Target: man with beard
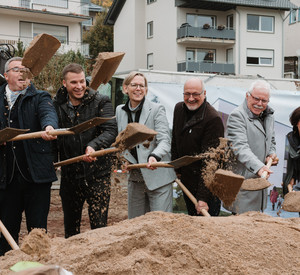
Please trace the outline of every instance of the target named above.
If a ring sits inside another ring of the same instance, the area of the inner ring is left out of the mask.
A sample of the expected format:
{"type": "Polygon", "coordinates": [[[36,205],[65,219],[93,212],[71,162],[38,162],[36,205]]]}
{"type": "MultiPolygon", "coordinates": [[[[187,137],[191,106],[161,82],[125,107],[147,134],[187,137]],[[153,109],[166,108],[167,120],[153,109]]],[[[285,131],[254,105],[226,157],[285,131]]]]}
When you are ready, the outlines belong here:
{"type": "MultiPolygon", "coordinates": [[[[224,136],[224,127],[221,119],[218,113],[206,100],[206,91],[202,80],[198,78],[192,78],[187,80],[184,86],[184,91],[183,95],[184,101],[176,104],[174,111],[172,138],[172,144],[171,148],[172,160],[176,159],[185,155],[196,155],[204,152],[211,147],[217,147],[219,144],[219,138],[224,136]]],[[[220,211],[220,200],[211,193],[205,185],[202,176],[202,171],[206,167],[203,159],[175,170],[178,177],[194,196],[198,202],[196,207],[184,193],[184,197],[187,209],[189,215],[200,215],[202,209],[207,210],[211,216],[218,216],[220,211]]]]}
{"type": "MultiPolygon", "coordinates": [[[[234,166],[234,172],[243,176],[247,179],[260,177],[265,170],[267,173],[267,179],[272,172],[265,164],[271,157],[273,160],[272,165],[276,165],[278,161],[275,153],[276,149],[274,126],[274,111],[268,105],[270,97],[270,86],[265,80],[257,80],[251,84],[250,88],[246,93],[246,97],[243,103],[232,111],[228,118],[227,124],[226,135],[233,152],[237,156],[237,161],[234,166]]],[[[249,191],[240,189],[236,199],[232,206],[227,208],[234,213],[243,213],[249,211],[263,211],[267,206],[267,189],[256,191],[249,191]]]]}

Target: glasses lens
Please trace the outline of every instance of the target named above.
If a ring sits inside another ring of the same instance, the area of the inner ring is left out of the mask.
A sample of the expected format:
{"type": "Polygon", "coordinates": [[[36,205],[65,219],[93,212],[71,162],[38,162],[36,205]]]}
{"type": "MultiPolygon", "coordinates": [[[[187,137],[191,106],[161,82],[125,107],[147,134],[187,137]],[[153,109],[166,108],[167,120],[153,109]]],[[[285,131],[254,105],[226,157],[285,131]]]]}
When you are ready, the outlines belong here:
{"type": "Polygon", "coordinates": [[[130,82],[130,86],[135,89],[138,89],[136,88],[140,87],[140,89],[144,89],[145,87],[145,86],[141,84],[131,83],[130,82]]]}

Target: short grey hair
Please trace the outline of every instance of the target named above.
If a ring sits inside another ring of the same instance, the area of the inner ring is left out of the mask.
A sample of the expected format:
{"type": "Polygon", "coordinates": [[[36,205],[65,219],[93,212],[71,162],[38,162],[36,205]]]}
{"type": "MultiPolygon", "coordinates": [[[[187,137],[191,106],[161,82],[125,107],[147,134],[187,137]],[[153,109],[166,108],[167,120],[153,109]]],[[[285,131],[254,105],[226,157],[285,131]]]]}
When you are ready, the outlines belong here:
{"type": "Polygon", "coordinates": [[[22,61],[23,58],[21,57],[14,57],[12,58],[11,58],[5,63],[4,72],[7,72],[9,69],[9,64],[14,61],[22,61]]]}
{"type": "Polygon", "coordinates": [[[269,94],[270,97],[271,93],[271,87],[269,83],[267,81],[263,80],[257,80],[253,82],[250,87],[248,91],[249,93],[253,93],[251,92],[256,88],[264,88],[268,90],[269,94]]]}

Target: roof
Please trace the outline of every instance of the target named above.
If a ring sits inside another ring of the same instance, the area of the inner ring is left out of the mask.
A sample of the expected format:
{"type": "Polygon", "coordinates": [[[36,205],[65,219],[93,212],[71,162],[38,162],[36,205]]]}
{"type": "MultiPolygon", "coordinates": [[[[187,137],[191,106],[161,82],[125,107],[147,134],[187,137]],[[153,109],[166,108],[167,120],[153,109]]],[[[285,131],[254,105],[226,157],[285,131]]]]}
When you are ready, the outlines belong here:
{"type": "MultiPolygon", "coordinates": [[[[217,10],[224,11],[236,8],[238,6],[253,7],[284,10],[287,11],[291,9],[295,9],[299,8],[288,0],[238,0],[232,1],[234,0],[175,0],[175,6],[181,8],[187,8],[204,9],[217,10]]],[[[126,1],[127,0],[114,0],[104,21],[104,25],[114,25],[126,1]]]]}
{"type": "Polygon", "coordinates": [[[225,11],[230,9],[234,9],[236,6],[255,7],[273,9],[278,9],[287,11],[291,9],[295,9],[299,8],[288,0],[175,0],[175,6],[185,8],[207,9],[216,10],[220,10],[225,11]]]}
{"type": "Polygon", "coordinates": [[[114,25],[126,1],[127,0],[114,0],[106,16],[104,21],[104,25],[114,25]]]}

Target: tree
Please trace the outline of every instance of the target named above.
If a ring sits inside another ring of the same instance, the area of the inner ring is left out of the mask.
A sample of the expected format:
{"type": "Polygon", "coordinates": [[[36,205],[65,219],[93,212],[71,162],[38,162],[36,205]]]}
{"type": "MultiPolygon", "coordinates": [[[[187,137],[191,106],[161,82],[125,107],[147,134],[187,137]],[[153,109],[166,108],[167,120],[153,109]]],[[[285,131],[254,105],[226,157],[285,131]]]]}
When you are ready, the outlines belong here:
{"type": "Polygon", "coordinates": [[[94,59],[97,57],[100,52],[109,52],[113,51],[113,27],[111,26],[105,26],[104,24],[104,20],[107,14],[107,12],[97,13],[95,25],[92,27],[90,31],[85,33],[83,38],[83,42],[89,44],[90,54],[91,58],[94,59]]]}

